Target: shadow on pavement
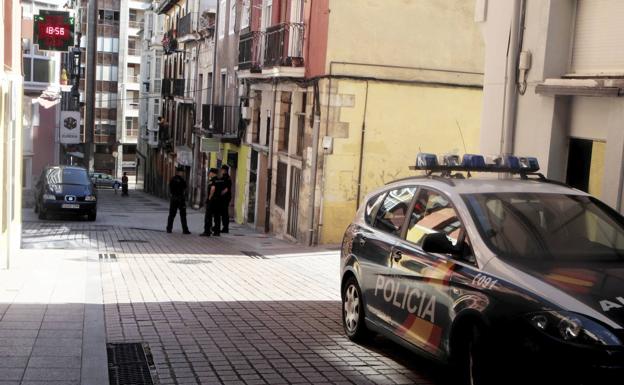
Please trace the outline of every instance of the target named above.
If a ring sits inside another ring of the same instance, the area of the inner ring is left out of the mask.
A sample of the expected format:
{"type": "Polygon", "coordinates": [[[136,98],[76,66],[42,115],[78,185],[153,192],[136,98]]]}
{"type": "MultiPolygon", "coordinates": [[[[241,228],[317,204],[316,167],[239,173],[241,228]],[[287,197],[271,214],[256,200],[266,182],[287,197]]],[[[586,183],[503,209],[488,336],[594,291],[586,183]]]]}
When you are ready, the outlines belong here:
{"type": "Polygon", "coordinates": [[[382,337],[377,337],[367,345],[358,345],[346,339],[340,321],[340,303],[336,301],[233,301],[229,302],[160,302],[105,305],[108,342],[129,342],[144,341],[148,343],[161,381],[167,382],[173,378],[188,380],[187,375],[202,383],[217,383],[258,380],[271,384],[292,383],[415,384],[449,384],[443,367],[419,356],[382,337]]]}

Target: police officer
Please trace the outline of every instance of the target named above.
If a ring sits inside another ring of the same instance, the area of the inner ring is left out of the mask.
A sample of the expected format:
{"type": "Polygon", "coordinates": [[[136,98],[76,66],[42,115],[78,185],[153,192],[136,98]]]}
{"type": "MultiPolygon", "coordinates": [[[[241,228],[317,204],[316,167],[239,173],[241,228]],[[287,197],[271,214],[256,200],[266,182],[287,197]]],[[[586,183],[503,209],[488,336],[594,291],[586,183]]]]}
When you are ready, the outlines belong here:
{"type": "MultiPolygon", "coordinates": [[[[223,183],[223,188],[221,194],[220,204],[219,206],[220,210],[218,218],[220,219],[221,225],[221,233],[229,233],[229,205],[232,197],[231,190],[232,186],[232,182],[229,173],[229,167],[225,164],[221,166],[220,173],[220,178],[223,183]]],[[[219,226],[218,220],[216,226],[219,226]]]]}
{"type": "Polygon", "coordinates": [[[222,180],[218,176],[218,170],[212,167],[209,171],[209,176],[208,195],[206,203],[206,209],[204,225],[204,231],[200,236],[210,236],[213,230],[215,236],[220,236],[219,217],[219,207],[221,199],[220,200],[223,184],[222,180]]]}
{"type": "Polygon", "coordinates": [[[171,233],[175,217],[178,210],[180,211],[180,217],[184,235],[185,234],[191,234],[188,228],[186,214],[185,194],[187,189],[187,184],[183,177],[182,178],[183,169],[178,168],[176,171],[176,175],[170,180],[169,184],[170,202],[170,206],[167,227],[166,229],[167,233],[171,233]]]}

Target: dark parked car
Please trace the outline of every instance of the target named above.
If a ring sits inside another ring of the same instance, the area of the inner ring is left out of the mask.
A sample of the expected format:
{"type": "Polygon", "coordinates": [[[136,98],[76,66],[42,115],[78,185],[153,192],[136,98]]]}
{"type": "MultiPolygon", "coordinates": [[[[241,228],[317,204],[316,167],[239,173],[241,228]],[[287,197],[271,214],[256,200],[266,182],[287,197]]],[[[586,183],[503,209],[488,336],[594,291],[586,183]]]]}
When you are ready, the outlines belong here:
{"type": "MultiPolygon", "coordinates": [[[[432,157],[432,164],[417,166],[429,171],[427,175],[393,182],[375,191],[368,196],[344,236],[341,257],[343,326],[347,336],[354,340],[364,340],[373,330],[425,356],[454,366],[460,380],[454,383],[594,384],[621,383],[624,371],[624,218],[614,210],[586,193],[547,179],[535,172],[538,167],[536,161],[526,172],[510,167],[488,168],[481,157],[474,168],[469,158],[463,165],[442,166],[432,157]],[[513,173],[521,177],[502,179],[470,176],[459,172],[489,171],[513,173]]],[[[517,158],[508,164],[518,165],[517,158]]]]}
{"type": "Polygon", "coordinates": [[[39,215],[39,219],[45,219],[49,214],[60,213],[69,213],[79,215],[87,215],[90,221],[95,221],[97,214],[97,199],[96,190],[85,168],[73,166],[52,166],[44,169],[36,185],[35,194],[35,210],[39,215]]]}

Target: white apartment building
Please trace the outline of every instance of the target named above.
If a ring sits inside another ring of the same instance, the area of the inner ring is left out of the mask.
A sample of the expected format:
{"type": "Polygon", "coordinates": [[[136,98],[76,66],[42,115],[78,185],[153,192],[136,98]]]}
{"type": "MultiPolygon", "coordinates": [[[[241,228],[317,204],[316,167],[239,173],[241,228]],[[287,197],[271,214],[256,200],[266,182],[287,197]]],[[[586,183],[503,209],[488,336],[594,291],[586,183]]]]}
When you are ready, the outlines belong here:
{"type": "Polygon", "coordinates": [[[153,170],[149,169],[153,162],[154,152],[158,150],[158,118],[161,112],[161,88],[163,73],[163,53],[162,42],[164,27],[164,16],[155,12],[159,2],[154,0],[144,12],[143,26],[140,32],[141,42],[141,61],[140,86],[139,123],[140,131],[137,148],[137,188],[150,190],[154,180],[149,178],[148,175],[153,175],[153,170]]]}
{"type": "Polygon", "coordinates": [[[550,178],[563,181],[598,197],[622,213],[624,206],[624,49],[624,2],[619,0],[524,0],[490,1],[477,1],[475,18],[482,26],[486,50],[481,142],[481,150],[486,154],[508,153],[537,156],[543,173],[550,178]]]}

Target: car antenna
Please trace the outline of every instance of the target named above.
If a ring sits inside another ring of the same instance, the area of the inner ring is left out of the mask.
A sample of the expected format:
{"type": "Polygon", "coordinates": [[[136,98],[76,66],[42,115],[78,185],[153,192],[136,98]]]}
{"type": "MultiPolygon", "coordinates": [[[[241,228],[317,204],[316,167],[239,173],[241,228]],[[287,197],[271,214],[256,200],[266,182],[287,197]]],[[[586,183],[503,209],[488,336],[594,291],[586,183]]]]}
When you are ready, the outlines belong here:
{"type": "MultiPolygon", "coordinates": [[[[463,146],[464,150],[464,154],[468,153],[467,152],[464,137],[462,132],[461,127],[457,119],[455,119],[456,125],[458,129],[463,146]]],[[[472,177],[471,176],[471,174],[469,170],[467,173],[468,178],[472,177]]]]}

